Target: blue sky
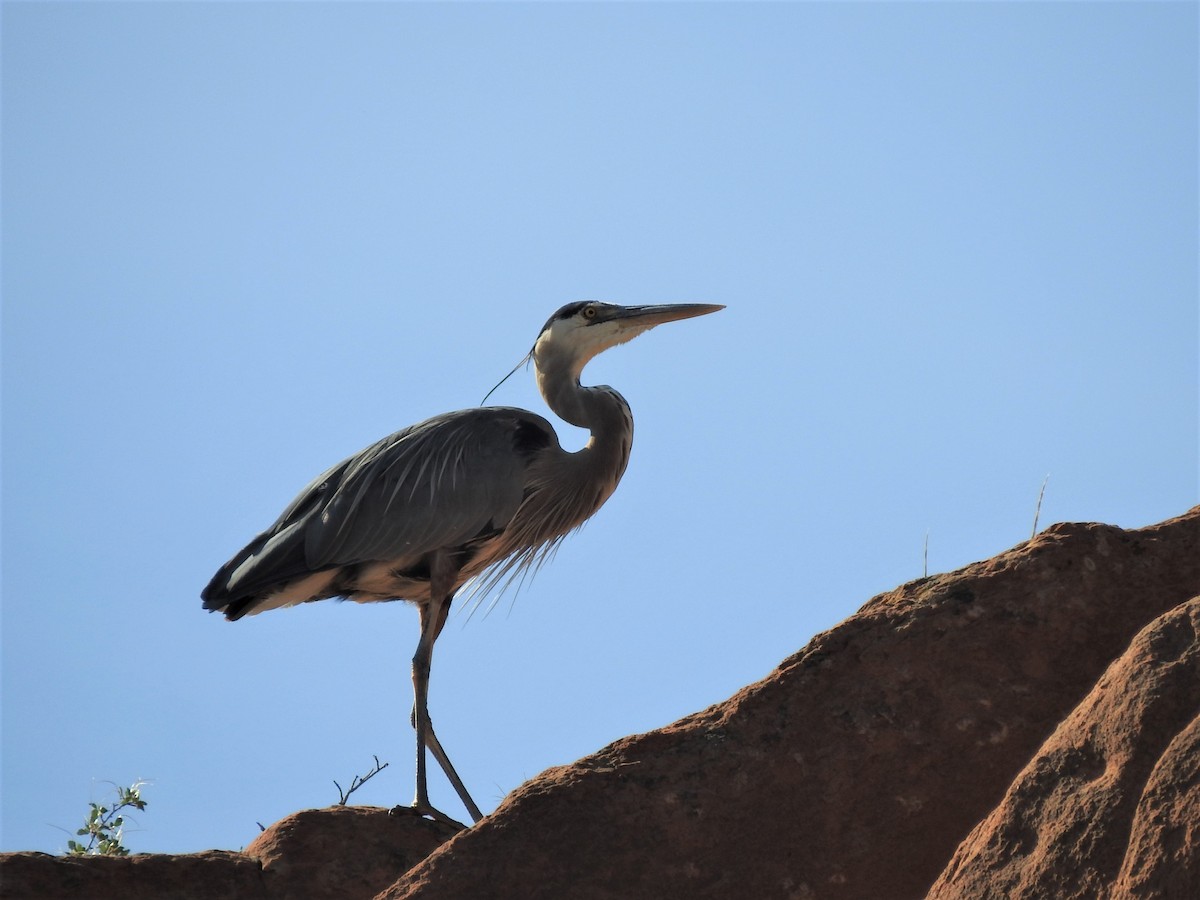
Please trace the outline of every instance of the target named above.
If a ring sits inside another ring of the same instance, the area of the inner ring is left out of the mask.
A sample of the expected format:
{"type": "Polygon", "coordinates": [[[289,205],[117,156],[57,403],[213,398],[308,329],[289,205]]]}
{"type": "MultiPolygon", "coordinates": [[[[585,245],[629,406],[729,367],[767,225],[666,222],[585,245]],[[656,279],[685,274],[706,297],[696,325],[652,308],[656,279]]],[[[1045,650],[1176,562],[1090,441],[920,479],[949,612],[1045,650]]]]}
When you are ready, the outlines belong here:
{"type": "MultiPolygon", "coordinates": [[[[453,615],[436,649],[431,706],[440,736],[484,811],[536,773],[724,699],[878,594],[921,575],[927,533],[931,573],[987,558],[1029,537],[1040,485],[1049,473],[1040,522],[1092,520],[1140,528],[1198,503],[1197,4],[3,4],[3,849],[60,850],[106,781],[151,780],[129,847],[150,852],[237,848],[289,811],[326,804],[376,754],[391,765],[354,799],[386,806],[412,797],[409,661],[418,623],[411,606],[318,603],[231,624],[201,611],[198,590],[317,473],[382,435],[441,411],[472,406],[528,350],[547,315],[568,300],[726,303],[721,314],[665,326],[592,362],[583,380],[617,386],[638,421],[632,463],[614,498],[532,581],[485,616],[453,615]]],[[[546,412],[528,372],[518,372],[491,401],[546,412]]],[[[433,777],[433,802],[461,815],[449,787],[433,777]]]]}

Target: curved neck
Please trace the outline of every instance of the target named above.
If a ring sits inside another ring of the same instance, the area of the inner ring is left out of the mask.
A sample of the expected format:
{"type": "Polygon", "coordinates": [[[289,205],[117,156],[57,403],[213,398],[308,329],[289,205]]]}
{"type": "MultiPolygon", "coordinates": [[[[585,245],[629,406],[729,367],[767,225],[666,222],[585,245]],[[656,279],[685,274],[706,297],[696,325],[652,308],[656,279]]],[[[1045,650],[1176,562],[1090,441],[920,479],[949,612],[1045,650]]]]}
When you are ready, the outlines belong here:
{"type": "Polygon", "coordinates": [[[608,386],[584,387],[579,382],[579,371],[565,368],[544,371],[539,368],[536,373],[539,389],[551,410],[569,424],[588,429],[591,436],[586,446],[578,452],[566,454],[562,459],[564,463],[581,478],[580,489],[595,489],[593,510],[602,504],[613,491],[628,465],[633,437],[633,420],[629,406],[617,391],[608,386]]]}
{"type": "Polygon", "coordinates": [[[538,387],[547,404],[554,413],[572,425],[588,429],[595,439],[602,440],[610,434],[622,432],[628,419],[628,406],[616,391],[608,387],[583,387],[579,381],[579,374],[568,369],[544,371],[537,369],[538,387]]]}

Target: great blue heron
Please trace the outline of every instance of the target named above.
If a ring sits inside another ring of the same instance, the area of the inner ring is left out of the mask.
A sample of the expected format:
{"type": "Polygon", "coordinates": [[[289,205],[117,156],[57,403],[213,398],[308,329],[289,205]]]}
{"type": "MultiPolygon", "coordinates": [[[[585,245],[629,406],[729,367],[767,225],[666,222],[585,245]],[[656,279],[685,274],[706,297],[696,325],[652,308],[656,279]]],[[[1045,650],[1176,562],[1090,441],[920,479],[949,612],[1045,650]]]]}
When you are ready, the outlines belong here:
{"type": "Polygon", "coordinates": [[[412,719],[417,745],[414,811],[456,824],[429,803],[426,779],[426,749],[432,752],[475,822],[482,817],[434,733],[427,706],[432,651],[458,588],[473,578],[484,592],[542,561],[564,537],[596,512],[616,488],[629,460],[634,425],[628,404],[611,386],[581,387],[580,372],[594,356],[659,324],[719,311],[721,305],[687,304],[624,307],[600,302],[575,302],[560,308],[544,325],[531,351],[540,391],[551,410],[571,424],[591,430],[585,448],[567,453],[547,419],[519,408],[483,407],[440,415],[386,437],[316,477],[272,524],[220,569],[202,593],[205,609],[222,611],[229,620],[303,602],[340,597],[362,602],[404,599],[419,605],[420,636],[411,666],[415,698],[412,719]]]}

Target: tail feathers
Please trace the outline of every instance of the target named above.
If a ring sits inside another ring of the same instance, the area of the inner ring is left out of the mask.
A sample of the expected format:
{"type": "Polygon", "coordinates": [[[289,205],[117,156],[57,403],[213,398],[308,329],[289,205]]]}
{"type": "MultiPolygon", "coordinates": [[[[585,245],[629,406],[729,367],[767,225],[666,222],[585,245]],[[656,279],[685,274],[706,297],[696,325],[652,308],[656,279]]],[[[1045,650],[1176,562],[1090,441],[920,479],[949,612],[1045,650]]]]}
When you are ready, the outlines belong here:
{"type": "Polygon", "coordinates": [[[318,586],[311,577],[318,574],[330,576],[325,581],[332,582],[337,569],[314,574],[305,560],[303,530],[295,523],[275,533],[269,531],[259,535],[220,569],[201,593],[205,609],[222,612],[230,621],[268,609],[312,599],[312,589],[318,586]],[[299,597],[296,590],[302,583],[310,596],[299,597]]]}

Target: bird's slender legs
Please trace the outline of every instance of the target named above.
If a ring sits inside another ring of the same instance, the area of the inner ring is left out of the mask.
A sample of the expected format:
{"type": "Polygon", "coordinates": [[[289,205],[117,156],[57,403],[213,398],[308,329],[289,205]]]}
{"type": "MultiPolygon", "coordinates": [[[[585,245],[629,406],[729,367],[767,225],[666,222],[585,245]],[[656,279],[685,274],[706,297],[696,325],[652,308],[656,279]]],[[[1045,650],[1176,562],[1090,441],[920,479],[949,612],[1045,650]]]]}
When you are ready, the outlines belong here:
{"type": "Polygon", "coordinates": [[[434,732],[431,721],[427,721],[426,740],[428,749],[434,755],[448,779],[471,816],[473,822],[477,822],[484,816],[470,796],[434,732]]]}
{"type": "Polygon", "coordinates": [[[427,706],[429,680],[433,642],[436,638],[435,630],[430,624],[436,620],[437,611],[431,608],[439,601],[431,601],[430,605],[420,607],[421,632],[417,648],[412,661],[412,676],[414,691],[414,704],[412,716],[412,723],[416,733],[416,789],[413,807],[421,812],[432,812],[433,808],[428,799],[426,772],[426,751],[429,722],[427,706]]]}
{"type": "Polygon", "coordinates": [[[428,711],[428,692],[433,646],[445,623],[453,597],[452,589],[456,573],[445,553],[437,553],[431,561],[431,598],[429,604],[419,606],[421,633],[412,664],[414,699],[412,723],[416,733],[416,790],[413,807],[417,812],[454,825],[461,825],[432,807],[428,797],[426,765],[426,747],[432,752],[473,819],[477,822],[483,815],[470,796],[433,731],[428,711]]]}

